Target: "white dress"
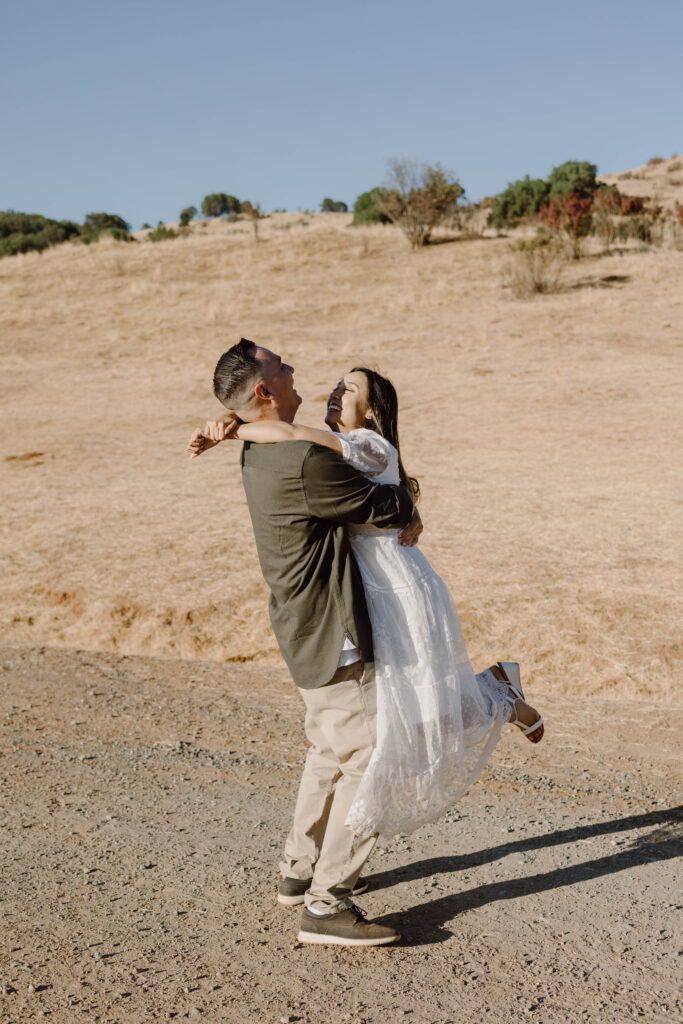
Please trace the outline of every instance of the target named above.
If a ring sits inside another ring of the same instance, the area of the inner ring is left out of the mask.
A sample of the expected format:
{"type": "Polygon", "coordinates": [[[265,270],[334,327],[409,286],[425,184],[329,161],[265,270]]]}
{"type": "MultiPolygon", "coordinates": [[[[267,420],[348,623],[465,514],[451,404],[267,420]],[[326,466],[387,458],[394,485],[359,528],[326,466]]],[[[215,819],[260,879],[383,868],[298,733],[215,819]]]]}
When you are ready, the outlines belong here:
{"type": "MultiPolygon", "coordinates": [[[[503,698],[508,690],[489,673],[475,675],[468,659],[459,620],[448,591],[419,548],[398,545],[399,530],[349,526],[349,540],[361,574],[372,627],[377,685],[377,736],[375,748],[345,822],[358,835],[378,833],[386,838],[399,833],[407,834],[444,814],[480,775],[498,741],[510,708],[503,698]]],[[[345,460],[375,482],[399,484],[397,449],[372,430],[361,429],[339,436],[345,460]]]]}

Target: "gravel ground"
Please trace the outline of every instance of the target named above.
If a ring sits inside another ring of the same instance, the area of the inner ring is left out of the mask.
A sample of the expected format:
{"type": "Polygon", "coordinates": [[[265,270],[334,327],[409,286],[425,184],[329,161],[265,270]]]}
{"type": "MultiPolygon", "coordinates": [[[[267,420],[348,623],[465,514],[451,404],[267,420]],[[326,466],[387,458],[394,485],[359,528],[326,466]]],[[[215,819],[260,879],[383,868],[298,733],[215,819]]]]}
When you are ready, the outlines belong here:
{"type": "Polygon", "coordinates": [[[546,721],[546,738],[538,748],[507,729],[485,776],[444,820],[375,850],[366,870],[371,889],[359,901],[370,915],[400,926],[405,940],[393,948],[354,950],[297,944],[298,911],[279,907],[275,898],[277,863],[290,818],[305,749],[302,704],[285,671],[271,667],[130,657],[70,650],[0,647],[2,818],[0,1021],[15,1024],[37,1021],[135,1022],[193,1018],[214,1022],[247,1022],[465,1024],[524,1020],[533,1024],[678,1020],[681,882],[680,738],[683,708],[532,694],[546,721]]]}

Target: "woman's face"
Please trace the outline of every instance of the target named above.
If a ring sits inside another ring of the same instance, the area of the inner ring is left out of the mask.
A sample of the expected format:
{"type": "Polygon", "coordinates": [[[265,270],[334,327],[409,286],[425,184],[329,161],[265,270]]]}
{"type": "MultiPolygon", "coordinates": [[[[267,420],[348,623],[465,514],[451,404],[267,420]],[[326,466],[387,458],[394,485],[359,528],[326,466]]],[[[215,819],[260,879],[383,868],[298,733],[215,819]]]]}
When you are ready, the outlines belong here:
{"type": "Polygon", "coordinates": [[[329,396],[325,421],[334,432],[347,432],[356,428],[369,426],[372,419],[372,414],[368,407],[368,382],[365,374],[360,371],[352,371],[344,376],[329,396]]]}

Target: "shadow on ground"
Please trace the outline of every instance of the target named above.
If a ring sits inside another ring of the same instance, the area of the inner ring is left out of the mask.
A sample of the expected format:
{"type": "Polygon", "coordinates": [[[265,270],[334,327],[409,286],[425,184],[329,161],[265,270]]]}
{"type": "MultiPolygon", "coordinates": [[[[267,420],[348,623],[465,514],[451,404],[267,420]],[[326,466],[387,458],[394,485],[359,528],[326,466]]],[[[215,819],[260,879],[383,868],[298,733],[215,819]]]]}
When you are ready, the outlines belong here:
{"type": "Polygon", "coordinates": [[[583,278],[565,287],[567,291],[573,291],[580,290],[584,288],[610,288],[628,283],[631,279],[629,275],[610,274],[603,277],[593,277],[583,278]]]}
{"type": "Polygon", "coordinates": [[[446,235],[431,237],[424,243],[425,247],[429,247],[453,243],[477,241],[490,241],[495,240],[495,236],[489,236],[481,235],[475,232],[465,232],[455,235],[446,235]]]}
{"type": "Polygon", "coordinates": [[[446,941],[452,934],[444,925],[463,912],[500,900],[510,900],[582,882],[654,861],[671,859],[683,855],[683,804],[676,807],[521,839],[462,856],[431,858],[394,870],[367,876],[373,890],[378,890],[401,881],[409,881],[441,874],[471,869],[516,853],[522,853],[593,838],[598,836],[657,826],[651,833],[638,837],[626,848],[608,856],[534,875],[487,884],[419,904],[400,913],[384,916],[380,921],[399,929],[410,944],[430,944],[446,941]]]}

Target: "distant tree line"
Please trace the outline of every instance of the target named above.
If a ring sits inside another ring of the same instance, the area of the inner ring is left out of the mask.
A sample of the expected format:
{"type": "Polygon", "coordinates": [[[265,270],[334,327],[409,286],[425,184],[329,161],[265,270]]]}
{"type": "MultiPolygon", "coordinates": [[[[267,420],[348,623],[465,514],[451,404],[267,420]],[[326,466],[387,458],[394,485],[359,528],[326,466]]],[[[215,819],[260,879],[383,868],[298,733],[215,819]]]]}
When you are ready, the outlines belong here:
{"type": "Polygon", "coordinates": [[[579,258],[583,239],[592,234],[600,237],[607,248],[615,240],[627,241],[630,237],[646,244],[652,243],[655,234],[666,221],[679,222],[678,210],[666,211],[648,196],[624,196],[616,186],[597,182],[597,166],[587,161],[568,161],[552,169],[548,179],[532,179],[528,176],[509,184],[503,192],[492,200],[487,224],[497,229],[512,228],[524,223],[538,223],[540,231],[533,243],[522,243],[526,248],[544,246],[560,241],[568,242],[573,258],[579,258]]]}
{"type": "MultiPolygon", "coordinates": [[[[415,160],[391,159],[386,183],[359,194],[353,206],[353,226],[394,223],[403,231],[414,250],[427,245],[436,226],[447,225],[461,228],[473,210],[479,218],[489,209],[486,225],[499,230],[525,223],[536,223],[541,231],[532,244],[537,248],[559,238],[570,242],[573,256],[579,256],[581,240],[591,233],[602,237],[607,247],[615,239],[635,238],[647,244],[653,239],[653,232],[664,224],[675,224],[677,231],[683,226],[683,210],[677,202],[675,211],[664,211],[647,197],[621,195],[617,187],[597,183],[597,166],[587,161],[568,161],[552,169],[547,179],[525,177],[509,184],[502,193],[479,204],[464,205],[464,190],[452,173],[439,164],[420,166],[415,160]]],[[[36,251],[70,240],[91,244],[105,235],[121,241],[134,241],[129,224],[119,215],[104,212],[87,214],[82,224],[8,210],[0,213],[0,256],[36,251]]],[[[199,211],[195,205],[184,206],[179,215],[179,232],[159,221],[155,229],[144,223],[149,242],[163,241],[187,233],[188,225],[199,215],[208,218],[224,216],[230,220],[243,216],[251,221],[256,240],[262,212],[259,205],[219,191],[205,196],[199,211]]],[[[321,213],[348,213],[347,203],[327,197],[320,204],[321,213]]]]}
{"type": "Polygon", "coordinates": [[[106,213],[89,213],[81,224],[66,220],[58,221],[41,215],[20,213],[12,210],[0,211],[0,257],[33,251],[41,252],[50,246],[56,245],[69,239],[75,239],[88,244],[99,239],[104,233],[121,240],[132,240],[129,224],[118,215],[106,213]]]}
{"type": "Polygon", "coordinates": [[[532,179],[528,176],[509,184],[504,191],[493,199],[488,222],[489,226],[500,228],[513,226],[527,218],[537,216],[541,208],[552,200],[561,201],[569,192],[582,199],[591,197],[600,186],[596,180],[597,168],[594,164],[584,161],[568,161],[552,169],[548,179],[532,179]]]}
{"type": "Polygon", "coordinates": [[[58,244],[80,233],[80,226],[70,221],[57,221],[40,215],[19,213],[12,210],[0,212],[0,256],[32,251],[41,251],[49,246],[58,244]]]}

